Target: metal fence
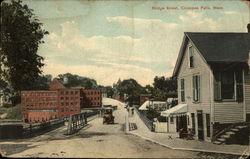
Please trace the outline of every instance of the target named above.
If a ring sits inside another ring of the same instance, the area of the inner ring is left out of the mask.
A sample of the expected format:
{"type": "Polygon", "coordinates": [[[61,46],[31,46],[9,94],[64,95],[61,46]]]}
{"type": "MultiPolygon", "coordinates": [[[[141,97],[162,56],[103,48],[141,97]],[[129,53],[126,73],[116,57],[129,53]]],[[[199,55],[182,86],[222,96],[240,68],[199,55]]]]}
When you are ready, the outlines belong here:
{"type": "Polygon", "coordinates": [[[47,122],[34,124],[30,124],[23,127],[23,137],[28,137],[33,135],[37,133],[42,133],[42,132],[50,130],[61,126],[64,125],[64,119],[54,119],[56,120],[51,120],[47,122]]]}
{"type": "Polygon", "coordinates": [[[71,115],[68,119],[68,121],[67,134],[71,134],[76,132],[82,128],[86,125],[87,125],[87,124],[89,120],[87,119],[98,114],[100,114],[100,111],[94,111],[92,112],[85,112],[77,114],[71,115]]]}
{"type": "Polygon", "coordinates": [[[81,113],[77,114],[71,115],[70,116],[68,121],[67,134],[71,134],[75,132],[86,125],[87,123],[87,116],[86,114],[88,113],[81,113]]]}
{"type": "Polygon", "coordinates": [[[86,117],[86,118],[96,115],[100,113],[100,111],[95,111],[91,112],[87,112],[85,113],[86,117]]]}
{"type": "Polygon", "coordinates": [[[136,111],[140,118],[148,128],[150,131],[154,131],[154,128],[153,121],[149,120],[146,116],[139,111],[137,107],[134,107],[135,111],[136,111]]]}

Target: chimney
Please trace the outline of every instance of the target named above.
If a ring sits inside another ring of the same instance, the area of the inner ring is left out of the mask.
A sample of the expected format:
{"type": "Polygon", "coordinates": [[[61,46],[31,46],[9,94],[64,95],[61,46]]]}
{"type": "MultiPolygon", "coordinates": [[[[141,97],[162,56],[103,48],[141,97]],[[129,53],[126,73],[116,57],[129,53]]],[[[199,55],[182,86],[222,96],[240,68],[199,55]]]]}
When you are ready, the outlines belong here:
{"type": "Polygon", "coordinates": [[[250,33],[250,22],[247,26],[248,33],[250,33]]]}

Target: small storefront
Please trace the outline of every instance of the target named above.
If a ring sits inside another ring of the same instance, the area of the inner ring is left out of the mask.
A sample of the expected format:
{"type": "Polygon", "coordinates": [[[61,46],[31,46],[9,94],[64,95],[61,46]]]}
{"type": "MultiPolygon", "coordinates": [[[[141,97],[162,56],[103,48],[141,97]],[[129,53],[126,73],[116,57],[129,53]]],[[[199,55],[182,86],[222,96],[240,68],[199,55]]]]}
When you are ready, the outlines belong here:
{"type": "Polygon", "coordinates": [[[167,119],[167,128],[168,132],[179,132],[180,129],[187,129],[188,122],[187,115],[187,111],[188,109],[187,104],[180,104],[176,106],[161,113],[161,116],[165,116],[167,119]]]}

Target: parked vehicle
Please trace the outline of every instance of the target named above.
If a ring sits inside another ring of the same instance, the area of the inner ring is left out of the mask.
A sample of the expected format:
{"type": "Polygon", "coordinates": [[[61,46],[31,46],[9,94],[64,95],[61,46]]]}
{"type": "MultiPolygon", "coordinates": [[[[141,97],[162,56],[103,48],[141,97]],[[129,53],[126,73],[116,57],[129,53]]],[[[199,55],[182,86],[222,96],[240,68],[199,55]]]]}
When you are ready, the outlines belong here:
{"type": "Polygon", "coordinates": [[[104,123],[109,124],[114,124],[114,116],[112,115],[113,109],[111,108],[106,108],[108,109],[104,109],[103,120],[103,124],[106,124],[104,123]]]}

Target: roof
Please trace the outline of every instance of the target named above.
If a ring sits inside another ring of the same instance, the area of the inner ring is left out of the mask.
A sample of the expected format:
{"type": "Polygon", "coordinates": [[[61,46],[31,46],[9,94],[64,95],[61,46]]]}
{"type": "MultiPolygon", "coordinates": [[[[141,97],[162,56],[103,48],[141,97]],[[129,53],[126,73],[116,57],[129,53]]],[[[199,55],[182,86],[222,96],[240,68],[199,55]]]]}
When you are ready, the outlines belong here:
{"type": "Polygon", "coordinates": [[[173,76],[176,76],[178,72],[185,50],[188,40],[190,40],[198,50],[206,61],[208,63],[217,63],[240,62],[247,63],[249,57],[250,43],[250,33],[214,33],[192,32],[185,32],[182,44],[173,74],[173,76]]]}
{"type": "Polygon", "coordinates": [[[171,108],[165,111],[161,112],[161,116],[167,116],[181,114],[186,113],[188,111],[187,106],[187,104],[178,104],[178,105],[171,108]]]}
{"type": "Polygon", "coordinates": [[[125,105],[125,104],[121,102],[111,98],[102,98],[102,104],[104,105],[108,105],[115,106],[124,107],[125,105]]]}
{"type": "Polygon", "coordinates": [[[154,102],[150,101],[146,101],[140,106],[139,110],[148,110],[148,108],[146,107],[153,105],[151,104],[152,102],[154,106],[156,104],[162,104],[162,105],[166,104],[166,102],[160,101],[152,101],[154,102]]]}
{"type": "Polygon", "coordinates": [[[63,89],[67,88],[57,79],[55,77],[53,80],[49,85],[49,90],[54,90],[63,89]]]}

